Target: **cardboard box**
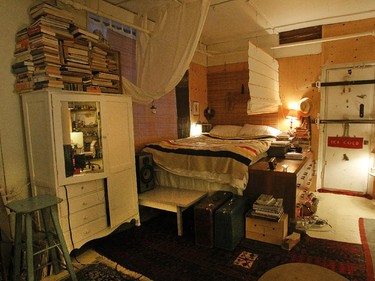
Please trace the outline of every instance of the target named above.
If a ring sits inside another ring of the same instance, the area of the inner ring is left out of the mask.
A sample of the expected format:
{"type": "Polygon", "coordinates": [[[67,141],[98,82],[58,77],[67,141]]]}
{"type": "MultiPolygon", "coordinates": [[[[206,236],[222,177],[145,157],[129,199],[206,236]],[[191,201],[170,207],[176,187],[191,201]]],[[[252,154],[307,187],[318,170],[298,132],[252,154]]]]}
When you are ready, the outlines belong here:
{"type": "Polygon", "coordinates": [[[290,250],[299,243],[300,239],[300,233],[294,232],[292,234],[288,235],[285,239],[282,244],[282,248],[288,250],[290,250]]]}

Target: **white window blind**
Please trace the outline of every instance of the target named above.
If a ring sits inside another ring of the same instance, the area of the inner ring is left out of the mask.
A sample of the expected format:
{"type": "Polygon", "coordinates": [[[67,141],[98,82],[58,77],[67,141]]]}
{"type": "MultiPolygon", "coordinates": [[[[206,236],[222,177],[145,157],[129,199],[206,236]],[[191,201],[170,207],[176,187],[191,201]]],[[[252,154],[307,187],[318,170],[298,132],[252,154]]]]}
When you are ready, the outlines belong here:
{"type": "Polygon", "coordinates": [[[249,42],[248,56],[249,72],[249,88],[250,98],[248,102],[247,109],[248,115],[267,113],[277,112],[281,103],[279,95],[279,66],[277,60],[273,58],[261,49],[249,42]]]}

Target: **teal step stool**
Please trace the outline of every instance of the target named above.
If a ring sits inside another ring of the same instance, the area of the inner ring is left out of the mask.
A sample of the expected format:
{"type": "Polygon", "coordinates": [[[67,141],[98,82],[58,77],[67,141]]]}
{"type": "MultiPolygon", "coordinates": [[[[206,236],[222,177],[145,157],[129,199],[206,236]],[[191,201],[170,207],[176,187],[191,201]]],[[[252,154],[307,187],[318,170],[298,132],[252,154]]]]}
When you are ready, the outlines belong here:
{"type": "Polygon", "coordinates": [[[14,255],[14,280],[21,280],[21,265],[22,243],[22,230],[23,218],[25,219],[26,249],[27,279],[29,281],[34,281],[34,266],[33,257],[42,252],[49,251],[55,275],[61,271],[57,253],[57,246],[61,248],[67,269],[71,277],[72,281],[77,281],[77,279],[62,232],[55,207],[63,200],[59,198],[51,195],[40,195],[21,200],[13,201],[5,206],[15,213],[16,217],[15,228],[14,255]],[[45,237],[48,243],[48,247],[35,253],[33,251],[33,239],[32,218],[32,214],[37,211],[41,211],[41,218],[43,221],[45,237]],[[51,232],[51,224],[48,222],[50,217],[56,233],[51,232]],[[54,236],[57,235],[58,243],[55,243],[54,236]]]}

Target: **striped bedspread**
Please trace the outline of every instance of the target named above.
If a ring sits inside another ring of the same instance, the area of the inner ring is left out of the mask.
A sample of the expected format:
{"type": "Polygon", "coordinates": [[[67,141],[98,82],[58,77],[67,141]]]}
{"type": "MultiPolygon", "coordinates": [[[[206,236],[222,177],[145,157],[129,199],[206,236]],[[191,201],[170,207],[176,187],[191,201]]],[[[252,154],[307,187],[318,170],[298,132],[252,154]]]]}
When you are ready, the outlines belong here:
{"type": "Polygon", "coordinates": [[[245,190],[248,180],[248,166],[263,157],[270,146],[271,140],[233,140],[214,138],[207,136],[196,137],[174,140],[168,140],[150,144],[143,149],[146,152],[152,153],[154,162],[164,169],[174,174],[202,179],[210,181],[229,184],[234,187],[245,190]]]}

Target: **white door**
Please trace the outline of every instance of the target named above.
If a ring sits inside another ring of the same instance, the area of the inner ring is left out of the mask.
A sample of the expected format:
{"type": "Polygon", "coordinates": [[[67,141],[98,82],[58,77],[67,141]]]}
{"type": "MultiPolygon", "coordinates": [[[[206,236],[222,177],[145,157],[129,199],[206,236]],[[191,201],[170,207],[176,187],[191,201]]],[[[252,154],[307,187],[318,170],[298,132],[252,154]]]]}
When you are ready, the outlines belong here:
{"type": "MultiPolygon", "coordinates": [[[[374,131],[374,125],[366,121],[374,118],[374,83],[368,84],[344,85],[322,87],[321,96],[321,120],[325,121],[324,125],[319,125],[320,135],[319,155],[320,173],[321,178],[318,182],[318,188],[325,188],[333,190],[342,190],[363,193],[369,193],[370,184],[372,190],[372,181],[369,183],[369,172],[373,164],[373,157],[371,154],[374,131]],[[334,120],[351,120],[354,122],[337,122],[334,120]]],[[[375,65],[363,66],[330,68],[323,71],[323,82],[353,81],[374,80],[375,76],[375,65]]]]}
{"type": "Polygon", "coordinates": [[[110,217],[110,223],[111,227],[116,227],[125,221],[138,216],[138,197],[136,183],[135,160],[133,126],[132,101],[129,96],[107,97],[105,103],[104,112],[102,116],[103,120],[104,139],[107,143],[107,149],[109,171],[109,175],[107,179],[108,200],[110,217]]]}

